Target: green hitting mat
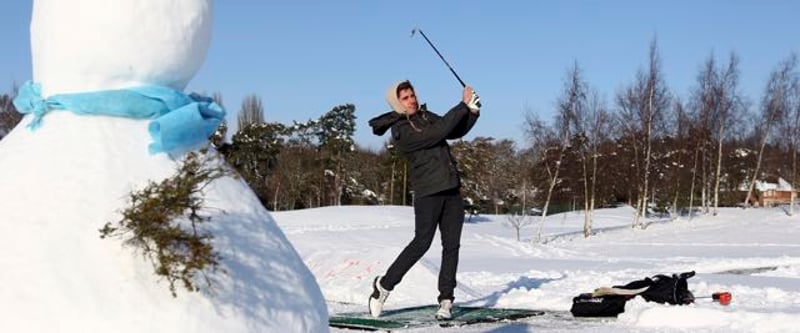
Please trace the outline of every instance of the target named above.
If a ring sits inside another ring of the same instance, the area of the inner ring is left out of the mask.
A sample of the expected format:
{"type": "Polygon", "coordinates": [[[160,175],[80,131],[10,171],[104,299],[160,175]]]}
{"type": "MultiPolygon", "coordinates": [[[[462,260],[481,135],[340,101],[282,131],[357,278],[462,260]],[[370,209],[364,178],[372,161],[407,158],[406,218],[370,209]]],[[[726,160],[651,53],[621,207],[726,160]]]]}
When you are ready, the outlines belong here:
{"type": "Polygon", "coordinates": [[[361,312],[343,313],[331,316],[329,322],[330,327],[366,330],[371,331],[383,330],[383,331],[431,326],[450,327],[455,327],[479,323],[488,323],[502,321],[511,321],[522,318],[543,315],[543,311],[520,309],[490,308],[482,307],[465,307],[455,306],[452,311],[453,318],[449,320],[436,320],[434,315],[438,308],[437,304],[424,306],[405,308],[384,311],[379,318],[374,318],[367,312],[361,312]]]}

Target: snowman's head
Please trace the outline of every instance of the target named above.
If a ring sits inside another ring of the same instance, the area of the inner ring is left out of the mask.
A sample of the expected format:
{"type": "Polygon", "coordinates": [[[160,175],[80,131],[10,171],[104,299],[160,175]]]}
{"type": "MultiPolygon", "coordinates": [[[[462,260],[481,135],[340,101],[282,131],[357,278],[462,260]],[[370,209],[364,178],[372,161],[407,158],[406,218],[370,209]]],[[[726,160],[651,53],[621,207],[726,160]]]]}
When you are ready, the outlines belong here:
{"type": "Polygon", "coordinates": [[[210,41],[212,18],[212,0],[34,0],[31,27],[31,42],[33,73],[33,80],[42,84],[42,95],[47,96],[56,94],[115,89],[141,85],[155,84],[182,90],[204,61],[210,41]]]}

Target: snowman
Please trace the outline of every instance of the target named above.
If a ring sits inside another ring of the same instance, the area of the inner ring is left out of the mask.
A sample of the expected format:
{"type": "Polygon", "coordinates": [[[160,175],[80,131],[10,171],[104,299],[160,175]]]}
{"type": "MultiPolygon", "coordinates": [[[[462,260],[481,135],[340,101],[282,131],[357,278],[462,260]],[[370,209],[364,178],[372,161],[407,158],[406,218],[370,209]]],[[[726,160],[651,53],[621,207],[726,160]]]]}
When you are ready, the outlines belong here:
{"type": "Polygon", "coordinates": [[[98,229],[107,222],[119,220],[119,210],[127,204],[127,194],[144,186],[150,180],[159,181],[175,173],[181,154],[207,144],[206,138],[224,116],[220,107],[207,98],[182,92],[202,64],[209,46],[212,20],[212,0],[34,0],[30,30],[33,79],[21,87],[15,103],[26,115],[22,122],[0,142],[0,285],[0,332],[312,332],[327,331],[327,311],[321,292],[312,274],[248,186],[242,180],[229,177],[218,179],[205,190],[207,204],[217,213],[212,216],[213,245],[220,255],[221,272],[213,273],[213,287],[171,296],[165,283],[157,278],[150,263],[116,241],[99,238],[98,229]]]}

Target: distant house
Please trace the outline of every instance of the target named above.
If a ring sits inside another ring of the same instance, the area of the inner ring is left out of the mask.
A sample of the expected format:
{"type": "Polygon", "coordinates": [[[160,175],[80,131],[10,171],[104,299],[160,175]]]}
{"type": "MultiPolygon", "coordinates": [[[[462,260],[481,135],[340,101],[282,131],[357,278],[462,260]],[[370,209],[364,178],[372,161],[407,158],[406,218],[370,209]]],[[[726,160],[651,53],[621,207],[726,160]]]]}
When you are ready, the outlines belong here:
{"type": "MultiPolygon", "coordinates": [[[[793,195],[796,195],[796,191],[785,179],[778,177],[772,177],[764,180],[757,180],[755,186],[755,190],[748,203],[753,206],[762,207],[770,207],[785,204],[789,204],[793,195]]],[[[740,188],[744,193],[746,195],[749,184],[745,184],[740,188]]]]}

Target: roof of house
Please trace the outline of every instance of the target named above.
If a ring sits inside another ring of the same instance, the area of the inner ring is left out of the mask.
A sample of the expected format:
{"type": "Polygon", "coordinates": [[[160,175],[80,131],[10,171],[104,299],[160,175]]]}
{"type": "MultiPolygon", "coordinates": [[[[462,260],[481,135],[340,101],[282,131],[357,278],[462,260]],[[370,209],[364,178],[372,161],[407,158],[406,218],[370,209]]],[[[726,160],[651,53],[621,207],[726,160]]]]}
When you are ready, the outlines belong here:
{"type": "Polygon", "coordinates": [[[756,188],[760,191],[772,190],[781,191],[791,191],[792,187],[787,181],[780,177],[779,176],[775,182],[761,181],[756,181],[756,188]]]}
{"type": "MultiPolygon", "coordinates": [[[[789,182],[780,177],[769,177],[765,180],[757,180],[755,186],[756,189],[761,192],[769,190],[782,191],[792,191],[793,188],[789,182]]],[[[747,191],[749,186],[749,182],[745,182],[739,187],[741,191],[747,191]]]]}

